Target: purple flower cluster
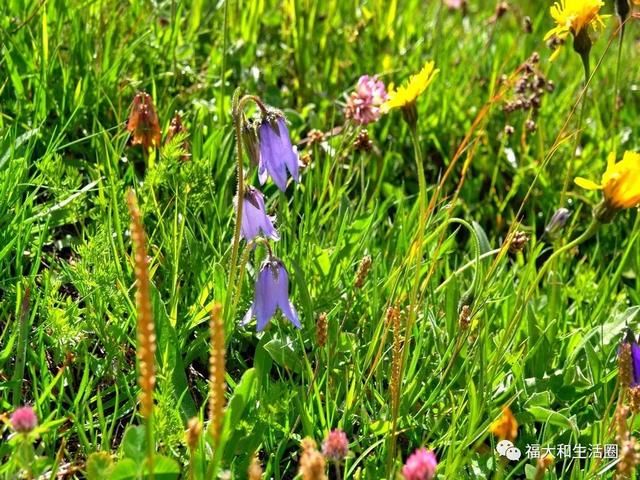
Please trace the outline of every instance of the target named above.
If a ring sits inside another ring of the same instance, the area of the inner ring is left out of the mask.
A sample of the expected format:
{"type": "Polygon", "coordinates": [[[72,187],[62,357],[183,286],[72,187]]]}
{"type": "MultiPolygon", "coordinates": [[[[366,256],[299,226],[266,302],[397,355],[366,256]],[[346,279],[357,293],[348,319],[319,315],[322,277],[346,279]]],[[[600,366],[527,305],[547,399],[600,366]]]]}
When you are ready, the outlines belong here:
{"type": "MultiPolygon", "coordinates": [[[[292,144],[284,115],[277,110],[267,109],[257,121],[247,121],[243,127],[243,139],[249,155],[258,168],[258,177],[262,186],[269,176],[281,191],[286,191],[289,175],[295,182],[299,182],[299,157],[296,149],[292,144]]],[[[302,328],[297,313],[289,298],[289,279],[287,270],[281,260],[273,256],[269,246],[269,255],[257,275],[253,302],[246,314],[242,323],[247,324],[254,316],[257,321],[257,331],[262,331],[279,309],[288,320],[297,328],[302,328]]],[[[275,217],[267,214],[263,193],[253,186],[247,186],[242,199],[241,235],[248,243],[259,237],[269,240],[278,241],[280,236],[274,225],[275,217]]]]}
{"type": "Polygon", "coordinates": [[[387,100],[388,96],[384,83],[375,76],[363,75],[358,82],[355,91],[349,96],[345,110],[345,116],[353,120],[360,125],[365,125],[377,121],[381,115],[380,107],[387,100]]]}

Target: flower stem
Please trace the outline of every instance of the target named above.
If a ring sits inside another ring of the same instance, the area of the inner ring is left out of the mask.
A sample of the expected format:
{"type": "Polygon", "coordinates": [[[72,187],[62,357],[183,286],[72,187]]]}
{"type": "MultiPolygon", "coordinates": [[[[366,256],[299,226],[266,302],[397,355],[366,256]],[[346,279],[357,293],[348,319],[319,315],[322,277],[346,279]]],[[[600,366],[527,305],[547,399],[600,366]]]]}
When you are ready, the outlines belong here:
{"type": "Polygon", "coordinates": [[[585,77],[584,86],[580,99],[581,103],[577,132],[576,134],[574,148],[571,154],[569,165],[560,198],[560,206],[564,206],[566,202],[566,198],[570,183],[574,173],[575,162],[580,143],[586,103],[590,76],[590,70],[589,53],[580,54],[583,64],[585,77]]]}
{"type": "MultiPolygon", "coordinates": [[[[418,227],[415,239],[412,243],[413,252],[409,252],[415,256],[415,277],[411,289],[409,300],[409,313],[405,330],[405,339],[410,338],[410,333],[417,318],[417,314],[418,304],[417,300],[420,282],[420,275],[422,260],[422,248],[424,240],[425,230],[425,226],[427,215],[427,189],[424,173],[422,152],[419,141],[417,129],[415,122],[408,122],[414,149],[414,154],[417,172],[419,189],[418,196],[419,218],[418,227]]],[[[399,400],[402,388],[403,369],[407,355],[406,342],[404,342],[402,347],[403,351],[401,358],[399,372],[398,388],[395,394],[398,398],[391,399],[392,411],[392,432],[390,443],[388,465],[389,472],[395,457],[398,412],[399,400]]]]}
{"type": "Polygon", "coordinates": [[[619,28],[620,30],[616,66],[615,74],[614,95],[612,110],[612,121],[610,127],[611,151],[615,156],[617,148],[616,136],[616,132],[618,117],[618,105],[619,89],[620,69],[621,57],[625,28],[625,24],[622,20],[619,28]]]}
{"type": "MultiPolygon", "coordinates": [[[[593,236],[596,232],[600,225],[600,223],[594,219],[593,219],[588,228],[579,236],[572,241],[566,244],[557,250],[548,258],[539,271],[528,294],[532,294],[539,284],[544,276],[559,256],[581,244],[593,236]]],[[[531,295],[527,295],[527,300],[531,295]]]]}
{"type": "Polygon", "coordinates": [[[234,125],[236,141],[237,194],[237,202],[234,233],[232,247],[232,252],[229,267],[229,277],[228,286],[223,311],[226,316],[227,312],[231,312],[229,308],[232,297],[239,295],[240,289],[239,285],[236,285],[236,278],[238,274],[238,261],[242,216],[243,213],[244,181],[242,139],[242,124],[244,117],[244,107],[249,102],[254,102],[264,116],[268,111],[266,106],[259,97],[252,95],[246,95],[240,98],[238,88],[234,94],[232,113],[234,125]]]}

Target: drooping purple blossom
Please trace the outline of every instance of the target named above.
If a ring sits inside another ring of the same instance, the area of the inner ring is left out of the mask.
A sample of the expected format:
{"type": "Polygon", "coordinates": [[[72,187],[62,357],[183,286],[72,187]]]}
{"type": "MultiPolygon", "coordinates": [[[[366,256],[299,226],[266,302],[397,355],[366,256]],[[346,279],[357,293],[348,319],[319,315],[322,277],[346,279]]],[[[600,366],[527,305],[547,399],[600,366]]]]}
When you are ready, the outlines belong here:
{"type": "Polygon", "coordinates": [[[635,341],[631,343],[632,372],[631,387],[636,387],[640,386],[640,345],[635,341]]]}
{"type": "Polygon", "coordinates": [[[269,175],[281,191],[286,191],[288,173],[297,183],[299,180],[299,159],[297,151],[292,145],[284,116],[278,112],[269,112],[258,128],[260,158],[258,172],[261,185],[265,183],[269,175]]]}
{"type": "Polygon", "coordinates": [[[387,100],[388,96],[384,83],[375,76],[363,75],[358,82],[355,91],[349,96],[345,110],[345,117],[353,119],[357,124],[364,125],[377,121],[381,115],[380,106],[387,100]]]}
{"type": "Polygon", "coordinates": [[[246,241],[250,241],[261,235],[267,238],[277,241],[280,237],[273,223],[276,217],[267,215],[263,195],[259,190],[251,186],[247,186],[243,197],[243,210],[241,224],[241,235],[246,241]]]}
{"type": "Polygon", "coordinates": [[[257,321],[257,331],[259,332],[263,330],[279,308],[285,317],[297,328],[302,328],[296,311],[289,299],[289,280],[287,271],[282,262],[271,255],[263,264],[258,275],[256,282],[254,296],[254,301],[244,317],[242,324],[247,324],[254,316],[257,321]]]}
{"type": "Polygon", "coordinates": [[[433,451],[427,450],[425,447],[417,450],[411,455],[408,458],[402,470],[402,474],[405,480],[430,480],[434,477],[437,464],[437,460],[433,451]]]}
{"type": "Polygon", "coordinates": [[[31,406],[24,406],[15,410],[12,414],[10,418],[11,425],[16,432],[22,433],[26,433],[30,432],[36,428],[38,424],[38,420],[35,412],[31,406]]]}

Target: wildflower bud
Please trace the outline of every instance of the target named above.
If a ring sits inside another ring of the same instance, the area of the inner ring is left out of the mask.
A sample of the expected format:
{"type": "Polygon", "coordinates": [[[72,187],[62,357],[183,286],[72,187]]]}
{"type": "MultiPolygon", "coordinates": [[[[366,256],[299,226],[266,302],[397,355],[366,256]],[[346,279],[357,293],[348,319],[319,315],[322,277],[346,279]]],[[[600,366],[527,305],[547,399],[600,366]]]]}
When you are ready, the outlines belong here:
{"type": "Polygon", "coordinates": [[[333,429],[327,436],[323,444],[322,451],[326,458],[336,463],[344,460],[348,453],[348,440],[345,432],[339,429],[333,429]]]}
{"type": "Polygon", "coordinates": [[[304,167],[308,167],[311,163],[312,159],[312,152],[310,151],[305,151],[300,157],[300,161],[304,167]]]}
{"type": "Polygon", "coordinates": [[[160,145],[161,137],[159,122],[151,96],[145,92],[138,92],[135,96],[132,104],[127,124],[127,130],[132,133],[132,145],[140,144],[147,150],[152,147],[156,147],[160,145]]]}
{"type": "Polygon", "coordinates": [[[38,424],[38,420],[34,410],[31,406],[24,406],[15,410],[10,417],[11,426],[16,432],[23,433],[28,433],[34,430],[38,424]]]}
{"type": "Polygon", "coordinates": [[[509,136],[513,135],[513,134],[515,131],[514,127],[510,125],[505,125],[504,130],[505,135],[509,136]]]}
{"type": "Polygon", "coordinates": [[[325,136],[323,132],[319,130],[315,129],[311,129],[313,130],[310,130],[307,136],[308,142],[310,146],[321,143],[325,140],[325,136]]]}
{"type": "Polygon", "coordinates": [[[459,326],[462,331],[466,330],[469,328],[471,321],[471,315],[472,311],[469,305],[462,305],[459,315],[459,326]]]}
{"type": "Polygon", "coordinates": [[[529,238],[524,232],[520,231],[515,231],[510,234],[507,240],[508,244],[509,252],[514,254],[522,251],[526,245],[529,240],[529,238]]]}
{"type": "Polygon", "coordinates": [[[252,164],[258,165],[260,161],[260,149],[257,129],[254,121],[250,120],[243,122],[241,129],[241,136],[243,144],[247,152],[247,154],[252,164]]]}
{"type": "Polygon", "coordinates": [[[360,289],[363,286],[372,264],[372,260],[371,256],[367,255],[361,259],[355,279],[354,286],[356,289],[360,289]]]}
{"type": "Polygon", "coordinates": [[[316,325],[316,333],[317,343],[319,348],[323,348],[326,344],[327,338],[327,331],[328,327],[327,314],[326,312],[322,312],[319,316],[316,325]]]}
{"type": "Polygon", "coordinates": [[[317,449],[316,443],[311,439],[307,437],[301,442],[302,452],[299,463],[299,473],[303,480],[327,480],[325,473],[325,458],[317,449]]]}
{"type": "Polygon", "coordinates": [[[562,230],[566,224],[571,214],[569,210],[563,207],[561,207],[555,212],[548,223],[545,228],[545,234],[552,238],[558,234],[562,230]]]}
{"type": "Polygon", "coordinates": [[[629,14],[631,9],[630,7],[629,0],[615,0],[615,7],[616,13],[620,20],[620,23],[624,23],[624,22],[629,14]]]}
{"type": "MultiPolygon", "coordinates": [[[[164,142],[165,145],[173,139],[174,137],[180,133],[188,133],[182,122],[180,114],[176,113],[172,119],[164,142]]],[[[185,139],[182,143],[182,149],[184,152],[180,157],[181,161],[185,162],[190,160],[190,156],[189,151],[190,150],[188,141],[185,139]]]]}
{"type": "Polygon", "coordinates": [[[433,451],[428,450],[425,448],[420,448],[408,457],[402,470],[402,474],[405,480],[430,480],[434,478],[437,465],[437,460],[433,451]]]}
{"type": "Polygon", "coordinates": [[[366,129],[362,129],[358,134],[353,144],[354,149],[358,151],[363,151],[368,152],[372,150],[373,146],[373,142],[370,140],[368,132],[366,129]]]}
{"type": "Polygon", "coordinates": [[[195,450],[198,444],[199,440],[202,430],[202,424],[197,417],[193,417],[188,421],[188,425],[187,430],[185,435],[186,441],[188,447],[191,451],[195,450]]]}
{"type": "Polygon", "coordinates": [[[256,455],[254,455],[248,469],[248,480],[260,480],[263,475],[263,471],[258,458],[256,455]]]}
{"type": "Polygon", "coordinates": [[[532,21],[530,17],[526,15],[523,19],[523,29],[525,33],[530,34],[532,33],[533,29],[532,21]]]}
{"type": "Polygon", "coordinates": [[[539,63],[540,59],[540,56],[538,52],[533,52],[529,58],[529,60],[528,60],[531,64],[535,64],[539,63]]]}

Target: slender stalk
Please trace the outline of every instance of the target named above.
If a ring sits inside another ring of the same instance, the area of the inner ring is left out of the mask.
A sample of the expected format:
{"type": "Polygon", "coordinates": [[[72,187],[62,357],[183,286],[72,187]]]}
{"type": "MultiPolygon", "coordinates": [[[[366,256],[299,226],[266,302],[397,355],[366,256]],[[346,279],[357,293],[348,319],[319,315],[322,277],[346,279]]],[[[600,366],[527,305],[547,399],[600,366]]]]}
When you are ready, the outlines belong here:
{"type": "Polygon", "coordinates": [[[531,287],[527,296],[527,300],[537,287],[548,270],[551,265],[553,265],[556,259],[566,252],[581,244],[593,236],[601,224],[594,219],[586,230],[579,236],[554,252],[543,265],[537,275],[532,286],[531,287]]]}
{"type": "MultiPolygon", "coordinates": [[[[415,239],[412,243],[413,252],[409,253],[415,256],[415,276],[411,289],[409,300],[409,313],[405,330],[405,339],[410,338],[410,333],[417,318],[418,303],[417,299],[419,290],[422,259],[422,248],[424,240],[426,219],[427,219],[427,191],[426,180],[424,175],[423,158],[418,136],[416,123],[409,122],[409,128],[413,145],[419,186],[418,198],[419,216],[418,227],[415,239]]],[[[399,399],[402,388],[403,369],[405,364],[408,350],[406,346],[408,342],[403,342],[402,351],[398,374],[398,388],[391,400],[392,407],[392,432],[390,443],[388,462],[388,471],[391,471],[396,450],[396,442],[399,399]]]]}
{"type": "Polygon", "coordinates": [[[231,259],[229,266],[229,280],[225,299],[224,312],[228,312],[231,298],[236,287],[235,281],[237,266],[237,260],[240,241],[241,225],[243,210],[244,184],[243,159],[241,131],[242,114],[239,110],[239,106],[235,106],[233,112],[233,116],[236,141],[236,150],[237,186],[236,197],[237,199],[235,225],[233,238],[231,259]]]}
{"type": "Polygon", "coordinates": [[[572,151],[568,168],[560,198],[560,206],[564,206],[566,202],[566,198],[570,183],[574,173],[575,163],[578,149],[580,145],[583,124],[590,76],[590,66],[588,53],[581,56],[584,69],[585,78],[583,91],[580,99],[581,103],[577,130],[574,147],[572,151]]]}
{"type": "Polygon", "coordinates": [[[620,69],[621,57],[625,28],[625,24],[621,19],[619,30],[619,39],[615,75],[614,92],[612,116],[612,121],[610,127],[611,151],[615,156],[617,148],[616,133],[618,117],[618,105],[619,89],[620,69]]]}
{"type": "Polygon", "coordinates": [[[242,124],[244,116],[244,107],[250,101],[256,104],[263,114],[266,115],[267,109],[263,102],[257,97],[253,95],[246,95],[239,99],[239,91],[236,90],[233,100],[233,106],[232,113],[233,117],[236,141],[237,193],[237,200],[235,224],[232,247],[232,252],[229,267],[229,279],[223,312],[230,312],[231,298],[239,294],[240,289],[236,284],[236,278],[238,274],[238,258],[240,241],[241,225],[243,212],[244,182],[242,138],[242,124]]]}
{"type": "Polygon", "coordinates": [[[220,69],[220,87],[218,104],[219,102],[219,117],[220,121],[224,121],[224,116],[225,112],[224,107],[225,80],[226,62],[228,39],[228,8],[229,0],[224,0],[223,27],[223,38],[222,57],[220,69]]]}

